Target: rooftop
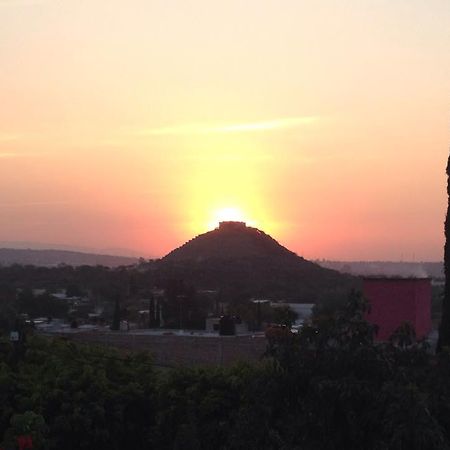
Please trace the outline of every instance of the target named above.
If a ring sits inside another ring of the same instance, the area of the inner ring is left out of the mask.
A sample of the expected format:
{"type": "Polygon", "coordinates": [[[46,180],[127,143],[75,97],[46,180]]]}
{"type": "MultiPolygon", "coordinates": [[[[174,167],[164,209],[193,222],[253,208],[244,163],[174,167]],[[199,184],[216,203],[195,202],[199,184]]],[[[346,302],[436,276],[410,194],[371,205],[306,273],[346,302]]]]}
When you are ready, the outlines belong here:
{"type": "Polygon", "coordinates": [[[372,276],[365,276],[361,278],[365,281],[390,281],[394,282],[405,281],[420,281],[427,280],[431,281],[431,277],[423,276],[418,277],[412,276],[382,276],[374,275],[372,276]]]}

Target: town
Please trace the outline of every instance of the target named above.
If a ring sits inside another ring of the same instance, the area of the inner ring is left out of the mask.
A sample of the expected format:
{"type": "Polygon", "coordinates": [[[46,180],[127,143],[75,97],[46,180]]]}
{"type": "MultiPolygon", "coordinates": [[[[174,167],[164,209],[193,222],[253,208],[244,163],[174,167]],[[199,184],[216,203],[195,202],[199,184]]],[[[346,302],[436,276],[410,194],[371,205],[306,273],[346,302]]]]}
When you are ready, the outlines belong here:
{"type": "Polygon", "coordinates": [[[433,349],[436,345],[439,311],[432,311],[433,295],[439,307],[442,286],[439,279],[428,277],[353,277],[320,267],[304,260],[281,246],[269,236],[240,222],[221,222],[216,230],[197,237],[159,261],[142,261],[134,265],[115,268],[82,266],[78,267],[65,266],[46,268],[11,266],[0,269],[5,280],[15,277],[16,289],[10,289],[10,316],[3,315],[3,321],[9,321],[10,334],[17,340],[27,329],[42,335],[63,337],[79,342],[105,344],[122,349],[136,351],[151,351],[156,365],[175,366],[182,364],[231,364],[241,361],[259,361],[267,348],[267,339],[285,333],[297,333],[305,326],[331,315],[344,305],[352,291],[360,288],[367,305],[366,319],[377,328],[375,340],[387,342],[405,323],[409,324],[417,341],[427,339],[433,349]],[[305,292],[297,298],[290,296],[290,289],[283,292],[262,283],[255,289],[251,280],[261,276],[255,258],[265,271],[272,264],[276,264],[275,277],[294,266],[310,272],[297,276],[300,282],[304,276],[310,284],[314,279],[318,284],[313,296],[305,292]],[[255,268],[246,280],[229,273],[224,277],[219,273],[214,273],[216,285],[208,278],[203,261],[218,272],[221,265],[235,266],[244,261],[255,268]],[[177,275],[191,278],[172,278],[174,260],[178,270],[177,275]],[[333,282],[334,296],[322,287],[333,282]],[[203,263],[195,270],[197,260],[203,263]],[[197,283],[204,277],[203,285],[197,283]],[[237,337],[230,341],[227,336],[237,337]]]}

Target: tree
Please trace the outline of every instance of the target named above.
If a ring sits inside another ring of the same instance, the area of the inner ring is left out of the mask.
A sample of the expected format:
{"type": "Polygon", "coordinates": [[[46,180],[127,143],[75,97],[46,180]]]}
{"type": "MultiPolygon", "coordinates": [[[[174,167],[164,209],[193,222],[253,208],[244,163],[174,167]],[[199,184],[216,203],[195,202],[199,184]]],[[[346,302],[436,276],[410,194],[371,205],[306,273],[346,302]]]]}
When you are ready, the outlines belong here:
{"type": "Polygon", "coordinates": [[[79,297],[83,296],[83,292],[77,284],[73,283],[70,284],[66,286],[66,296],[69,297],[79,297]]]}
{"type": "Polygon", "coordinates": [[[46,444],[44,436],[47,428],[44,417],[32,411],[27,411],[22,414],[15,414],[11,417],[10,424],[10,428],[6,430],[4,442],[9,448],[14,446],[15,442],[19,442],[19,448],[32,448],[39,449],[46,448],[46,444]],[[24,440],[24,437],[27,442],[31,443],[32,447],[22,447],[20,444],[20,439],[24,440]]]}
{"type": "Polygon", "coordinates": [[[155,316],[155,302],[154,297],[152,294],[151,297],[149,301],[149,319],[148,324],[149,328],[151,328],[155,327],[155,321],[156,323],[155,316]]]}
{"type": "Polygon", "coordinates": [[[0,331],[10,331],[16,319],[17,315],[17,306],[15,297],[15,293],[14,289],[6,284],[2,284],[0,287],[0,331]]]}
{"type": "Polygon", "coordinates": [[[400,348],[404,349],[415,344],[416,342],[416,334],[415,330],[413,326],[410,322],[406,321],[401,324],[394,332],[389,339],[390,343],[400,348]]]}
{"type": "Polygon", "coordinates": [[[285,325],[290,329],[298,317],[298,314],[294,311],[288,306],[283,306],[281,307],[274,308],[273,317],[273,321],[278,324],[285,325]]]}
{"type": "Polygon", "coordinates": [[[155,327],[160,327],[161,308],[160,303],[160,299],[158,299],[157,303],[156,301],[155,319],[155,327]]]}
{"type": "Polygon", "coordinates": [[[446,170],[447,176],[447,188],[448,204],[444,232],[445,236],[444,257],[444,263],[445,285],[442,312],[441,322],[439,330],[439,337],[437,347],[437,351],[441,351],[443,347],[450,347],[450,155],[449,157],[446,170]]]}
{"type": "Polygon", "coordinates": [[[55,317],[62,318],[66,317],[68,310],[68,304],[64,301],[58,300],[47,292],[36,296],[34,295],[32,290],[27,288],[20,292],[17,302],[18,308],[20,313],[27,314],[32,317],[55,317]]]}
{"type": "Polygon", "coordinates": [[[121,317],[120,306],[119,297],[117,296],[115,300],[115,304],[114,309],[113,318],[111,326],[111,330],[112,330],[116,331],[120,329],[120,321],[121,317]]]}

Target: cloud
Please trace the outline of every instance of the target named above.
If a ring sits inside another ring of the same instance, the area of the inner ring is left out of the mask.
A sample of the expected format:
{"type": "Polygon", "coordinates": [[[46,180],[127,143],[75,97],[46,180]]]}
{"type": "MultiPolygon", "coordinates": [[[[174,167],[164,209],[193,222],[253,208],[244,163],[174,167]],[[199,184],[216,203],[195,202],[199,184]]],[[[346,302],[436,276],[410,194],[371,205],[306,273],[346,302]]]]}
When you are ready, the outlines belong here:
{"type": "Polygon", "coordinates": [[[50,154],[47,152],[30,152],[14,151],[8,150],[4,151],[0,150],[0,159],[5,159],[26,158],[40,158],[44,156],[50,154]]]}
{"type": "Polygon", "coordinates": [[[0,143],[3,142],[9,142],[19,140],[21,136],[18,134],[9,133],[1,132],[0,130],[0,143]]]}
{"type": "Polygon", "coordinates": [[[313,116],[305,116],[299,117],[281,118],[265,121],[246,123],[224,124],[188,124],[141,130],[138,134],[146,136],[171,135],[210,134],[235,133],[273,131],[277,130],[294,128],[315,122],[317,118],[313,116]]]}

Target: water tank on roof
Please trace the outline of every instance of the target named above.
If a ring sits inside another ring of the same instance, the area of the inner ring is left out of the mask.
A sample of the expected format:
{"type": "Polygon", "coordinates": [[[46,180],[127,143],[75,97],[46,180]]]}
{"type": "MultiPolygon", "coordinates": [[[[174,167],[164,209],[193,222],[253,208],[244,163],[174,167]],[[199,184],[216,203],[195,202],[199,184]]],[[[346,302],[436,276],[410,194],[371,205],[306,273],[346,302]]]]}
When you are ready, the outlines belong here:
{"type": "Polygon", "coordinates": [[[235,335],[235,321],[234,317],[226,315],[225,316],[221,316],[219,324],[219,334],[224,336],[235,335]]]}

